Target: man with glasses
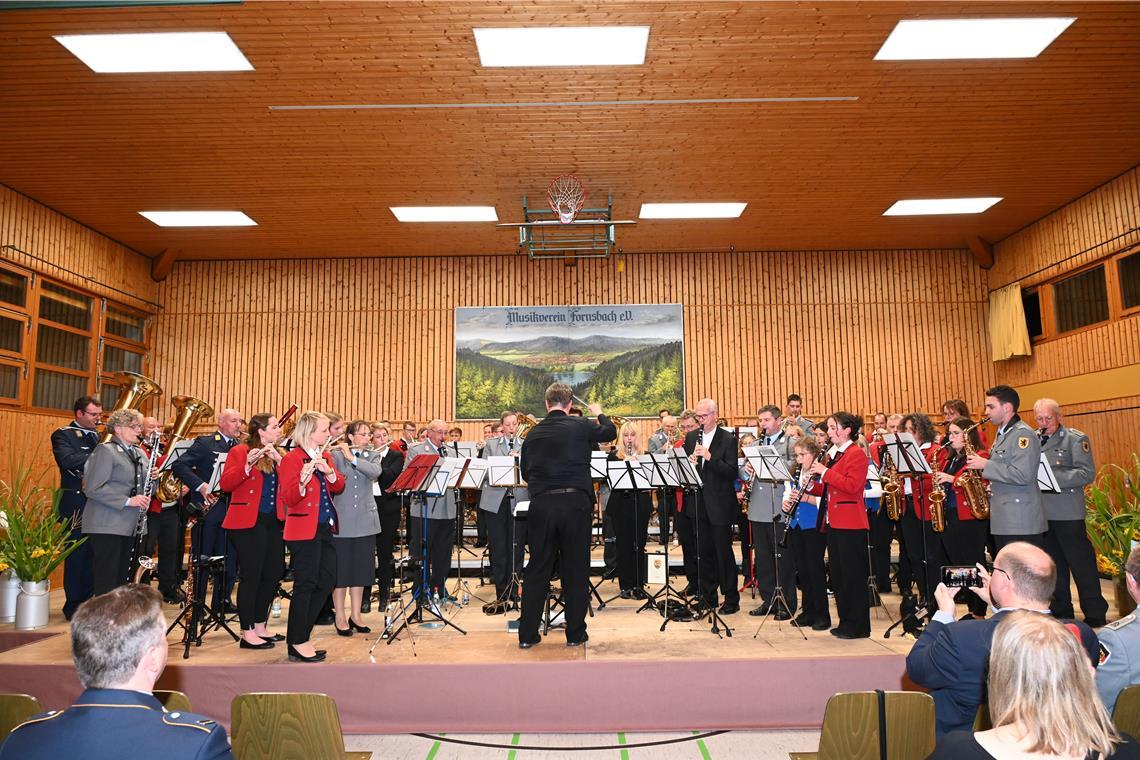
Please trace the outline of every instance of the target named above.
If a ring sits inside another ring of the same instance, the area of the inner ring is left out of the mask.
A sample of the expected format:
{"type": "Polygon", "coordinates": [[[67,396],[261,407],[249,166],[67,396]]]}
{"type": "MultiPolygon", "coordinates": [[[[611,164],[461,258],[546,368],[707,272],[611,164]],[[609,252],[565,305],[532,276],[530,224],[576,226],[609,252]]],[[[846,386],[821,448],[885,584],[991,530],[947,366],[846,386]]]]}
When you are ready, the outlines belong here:
{"type": "MultiPolygon", "coordinates": [[[[441,600],[456,601],[445,586],[451,567],[451,551],[455,537],[456,507],[453,489],[446,489],[445,495],[417,497],[413,499],[410,508],[410,527],[412,553],[427,557],[428,567],[428,582],[431,593],[438,594],[441,600]]],[[[454,456],[453,450],[444,443],[448,433],[448,426],[440,419],[434,419],[427,426],[425,440],[409,447],[404,465],[405,470],[419,454],[429,454],[443,457],[454,456]]]]}
{"type": "MultiPolygon", "coordinates": [[[[1038,547],[1024,542],[1012,542],[1002,548],[995,557],[992,573],[978,566],[982,587],[970,589],[996,611],[989,619],[955,621],[954,591],[941,582],[934,591],[938,609],[907,656],[907,675],[912,681],[930,691],[935,701],[937,735],[942,735],[951,731],[971,730],[978,707],[985,701],[985,684],[991,642],[998,622],[1010,611],[1021,609],[1048,614],[1056,576],[1056,568],[1048,554],[1038,547]]],[[[1065,621],[1078,632],[1094,666],[1097,662],[1098,643],[1095,633],[1084,623],[1065,621]]]]}
{"type": "MultiPolygon", "coordinates": [[[[99,399],[93,396],[81,396],[73,405],[74,418],[71,423],[54,431],[51,436],[52,452],[60,472],[60,499],[58,509],[60,521],[73,521],[70,539],[75,540],[82,538],[81,521],[86,501],[82,488],[83,471],[89,457],[100,441],[96,428],[102,416],[102,408],[99,399]]],[[[92,559],[90,543],[84,542],[64,560],[64,579],[65,601],[62,612],[69,621],[79,605],[93,594],[92,559]]]]}

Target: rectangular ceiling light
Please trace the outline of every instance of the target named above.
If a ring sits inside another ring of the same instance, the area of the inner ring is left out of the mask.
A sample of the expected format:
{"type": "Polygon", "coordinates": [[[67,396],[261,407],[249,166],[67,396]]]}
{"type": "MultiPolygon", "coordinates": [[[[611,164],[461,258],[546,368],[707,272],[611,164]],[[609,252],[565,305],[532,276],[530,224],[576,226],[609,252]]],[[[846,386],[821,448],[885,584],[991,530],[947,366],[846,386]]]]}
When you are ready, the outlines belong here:
{"type": "Polygon", "coordinates": [[[257,223],[243,212],[239,211],[141,211],[140,214],[155,224],[162,227],[226,227],[257,226],[257,223]]]}
{"type": "Polygon", "coordinates": [[[494,206],[415,206],[411,207],[389,207],[399,222],[417,223],[436,222],[498,222],[498,217],[494,206]]]}
{"type": "Polygon", "coordinates": [[[591,27],[473,28],[481,64],[485,67],[615,66],[644,64],[649,32],[649,26],[603,26],[591,27]]]}
{"type": "Polygon", "coordinates": [[[973,198],[916,199],[901,200],[897,201],[882,214],[886,216],[937,215],[946,214],[973,214],[983,212],[1003,199],[999,197],[975,197],[973,198]]]}
{"type": "Polygon", "coordinates": [[[640,219],[702,219],[739,218],[748,204],[743,202],[718,203],[642,203],[639,215],[640,219]]]}
{"type": "Polygon", "coordinates": [[[254,69],[226,32],[173,32],[169,33],[143,33],[56,35],[54,38],[96,73],[208,72],[253,70],[254,69]]]}
{"type": "Polygon", "coordinates": [[[1042,17],[1035,18],[941,19],[899,21],[875,56],[875,60],[1014,59],[1036,57],[1075,21],[1075,17],[1042,17]]]}

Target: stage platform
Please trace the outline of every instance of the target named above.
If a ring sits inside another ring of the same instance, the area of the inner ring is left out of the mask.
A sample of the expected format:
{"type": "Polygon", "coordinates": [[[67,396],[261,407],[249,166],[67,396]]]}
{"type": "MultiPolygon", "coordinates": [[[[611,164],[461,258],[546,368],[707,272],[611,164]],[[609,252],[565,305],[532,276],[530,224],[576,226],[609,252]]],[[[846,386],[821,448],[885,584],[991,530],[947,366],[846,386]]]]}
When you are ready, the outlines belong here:
{"type": "MultiPolygon", "coordinates": [[[[897,634],[887,641],[881,636],[889,621],[883,610],[872,611],[873,637],[847,642],[823,632],[806,631],[806,640],[788,623],[769,619],[756,635],[760,620],[745,613],[759,604],[743,592],[741,612],[726,618],[733,636],[714,636],[707,622],[673,622],[661,633],[661,616],[651,611],[636,613],[641,602],[617,599],[588,619],[590,641],[585,647],[568,648],[561,629],[554,629],[533,649],[521,650],[507,623],[518,615],[486,616],[474,596],[469,606],[449,609],[448,618],[468,632],[415,627],[390,645],[381,641],[370,658],[368,650],[382,626],[380,612],[364,616],[374,634],[340,637],[330,625],[315,628],[314,645],[328,650],[328,661],[316,664],[288,663],[284,644],[267,651],[241,650],[224,632],[214,631],[184,661],[177,631],[171,634],[170,661],[158,687],[185,691],[197,710],[228,724],[231,697],[249,691],[316,691],[331,694],[338,704],[346,733],[469,732],[579,732],[672,730],[679,725],[709,729],[819,727],[826,699],[836,691],[904,688],[905,655],[913,642],[897,634]]],[[[48,708],[63,708],[81,691],[71,662],[66,623],[61,616],[62,593],[53,591],[53,615],[49,626],[31,635],[0,631],[0,691],[33,693],[48,708]]],[[[599,589],[605,599],[618,593],[616,582],[606,581],[599,589]]],[[[490,598],[490,587],[471,580],[471,592],[490,598]]],[[[899,596],[886,595],[887,608],[897,617],[899,596]]],[[[269,621],[271,629],[284,633],[286,616],[269,621]]],[[[166,607],[171,620],[178,610],[166,607]]]]}

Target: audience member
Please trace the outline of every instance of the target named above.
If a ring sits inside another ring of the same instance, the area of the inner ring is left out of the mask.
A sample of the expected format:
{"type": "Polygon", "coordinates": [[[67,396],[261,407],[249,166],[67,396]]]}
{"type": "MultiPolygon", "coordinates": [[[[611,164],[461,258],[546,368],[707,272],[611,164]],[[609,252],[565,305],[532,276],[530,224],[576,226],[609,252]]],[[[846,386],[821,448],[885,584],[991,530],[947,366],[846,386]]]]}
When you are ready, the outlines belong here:
{"type": "MultiPolygon", "coordinates": [[[[1140,682],[1140,624],[1136,624],[1137,616],[1135,612],[1099,630],[1100,649],[1099,664],[1096,675],[1096,684],[1102,700],[1111,715],[1120,692],[1128,685],[1140,682]]],[[[1140,547],[1132,550],[1125,564],[1125,579],[1128,592],[1134,600],[1140,600],[1140,547]]]]}

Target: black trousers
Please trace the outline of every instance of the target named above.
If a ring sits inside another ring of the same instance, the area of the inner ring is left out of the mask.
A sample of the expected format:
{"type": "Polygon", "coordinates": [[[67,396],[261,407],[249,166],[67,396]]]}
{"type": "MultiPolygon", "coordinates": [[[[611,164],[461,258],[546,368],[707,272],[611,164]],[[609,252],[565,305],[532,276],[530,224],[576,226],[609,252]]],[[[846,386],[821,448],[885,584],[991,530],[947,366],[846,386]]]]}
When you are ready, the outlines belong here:
{"type": "Polygon", "coordinates": [[[91,533],[86,535],[92,551],[93,587],[93,595],[100,595],[108,592],[119,586],[127,584],[131,571],[130,562],[132,549],[135,541],[135,535],[122,536],[109,534],[91,533]]]}
{"type": "Polygon", "coordinates": [[[584,491],[576,491],[532,495],[528,522],[530,557],[525,572],[519,629],[519,642],[530,642],[537,639],[544,606],[550,590],[550,579],[557,561],[561,578],[566,625],[565,632],[568,643],[582,641],[586,635],[586,617],[589,587],[590,536],[593,516],[592,497],[584,491]]]}
{"type": "Polygon", "coordinates": [[[377,568],[376,572],[378,605],[382,608],[386,607],[391,594],[394,574],[394,549],[401,516],[401,507],[399,498],[386,495],[375,497],[380,519],[380,531],[375,537],[377,556],[377,568]]]}
{"type": "Polygon", "coordinates": [[[827,574],[823,556],[827,545],[826,535],[814,529],[806,529],[794,528],[789,531],[789,544],[795,571],[798,575],[803,590],[802,603],[802,613],[810,623],[825,623],[830,625],[831,619],[827,595],[827,574]]]}
{"type": "Polygon", "coordinates": [[[913,593],[914,580],[915,576],[906,545],[904,533],[902,529],[901,520],[895,524],[894,533],[899,545],[899,558],[896,579],[900,594],[909,595],[913,593]]]}
{"type": "Polygon", "coordinates": [[[153,538],[156,544],[158,564],[156,571],[159,591],[166,597],[173,597],[178,594],[181,584],[182,561],[185,547],[185,524],[177,507],[170,507],[158,513],[153,513],[148,516],[148,538],[153,538]]]}
{"type": "Polygon", "coordinates": [[[235,548],[238,556],[240,582],[238,586],[237,601],[239,620],[243,630],[252,629],[256,623],[263,623],[267,621],[277,586],[284,573],[284,544],[282,538],[282,525],[276,518],[275,514],[259,513],[255,525],[251,528],[229,531],[229,537],[235,548]]]}
{"type": "Polygon", "coordinates": [[[1045,539],[1045,534],[1011,534],[1003,535],[993,534],[992,537],[994,544],[994,557],[1004,546],[1014,542],[1026,542],[1044,549],[1046,548],[1045,539]]]}
{"type": "Polygon", "coordinates": [[[694,505],[697,510],[697,531],[699,551],[699,568],[702,599],[708,604],[716,605],[718,601],[717,592],[719,588],[725,604],[739,604],[739,595],[737,567],[732,541],[733,524],[715,525],[710,522],[705,507],[698,496],[698,503],[694,505]]]}
{"type": "Polygon", "coordinates": [[[204,517],[199,518],[200,525],[191,532],[191,555],[226,556],[222,584],[215,584],[212,597],[211,606],[216,609],[223,599],[229,601],[236,578],[236,553],[228,540],[227,533],[221,526],[228,509],[228,500],[223,499],[210,508],[204,517]]]}
{"type": "MultiPolygon", "coordinates": [[[[420,516],[411,516],[411,550],[413,555],[420,557],[426,553],[428,565],[427,573],[428,593],[438,592],[442,596],[446,591],[446,583],[450,571],[456,522],[454,519],[425,519],[420,516]],[[426,547],[423,533],[426,527],[426,547]]],[[[418,584],[421,577],[418,573],[416,579],[418,584]]]]}
{"type": "Polygon", "coordinates": [[[1108,605],[1101,592],[1094,551],[1088,539],[1084,520],[1049,520],[1049,530],[1045,535],[1045,548],[1057,566],[1057,580],[1051,610],[1054,616],[1066,619],[1075,618],[1070,585],[1070,573],[1077,586],[1081,609],[1086,620],[1103,621],[1107,615],[1108,605]]]}
{"type": "Polygon", "coordinates": [[[658,489],[655,496],[659,527],[659,543],[664,546],[670,539],[670,521],[676,510],[676,500],[672,489],[658,489]]]}
{"type": "Polygon", "coordinates": [[[692,518],[683,511],[679,513],[674,512],[675,526],[682,551],[684,573],[688,583],[695,589],[698,585],[697,558],[697,544],[695,527],[692,518]]]}
{"type": "Polygon", "coordinates": [[[901,519],[900,526],[904,534],[906,550],[910,559],[910,563],[920,598],[931,604],[934,602],[934,590],[940,581],[941,567],[948,563],[940,536],[932,530],[931,522],[921,520],[909,509],[901,519]]]}
{"type": "Polygon", "coordinates": [[[787,525],[782,520],[778,522],[751,522],[751,529],[755,553],[755,573],[756,585],[765,606],[772,605],[776,582],[778,578],[788,608],[787,612],[794,614],[797,608],[797,593],[795,583],[796,566],[790,551],[779,546],[787,525]]]}
{"type": "Polygon", "coordinates": [[[485,510],[477,509],[476,516],[477,543],[484,544],[488,541],[487,516],[485,510]]]}
{"type": "MultiPolygon", "coordinates": [[[[90,542],[83,542],[64,561],[63,581],[65,596],[63,611],[65,617],[68,621],[80,605],[94,594],[93,561],[92,551],[90,542]]],[[[74,515],[74,525],[68,537],[74,542],[83,538],[81,527],[82,510],[85,504],[85,498],[82,492],[69,489],[62,489],[59,507],[60,520],[70,522],[74,515]]]]}
{"type": "Polygon", "coordinates": [[[877,587],[880,592],[891,592],[890,569],[891,545],[895,529],[895,522],[886,516],[886,509],[880,503],[880,508],[875,512],[869,514],[872,567],[877,587]]]}
{"type": "Polygon", "coordinates": [[[740,571],[744,578],[744,583],[751,583],[755,577],[754,566],[754,540],[752,524],[749,520],[746,509],[748,505],[744,505],[744,509],[738,515],[736,525],[741,547],[741,558],[740,571]]]}
{"type": "Polygon", "coordinates": [[[336,581],[336,557],[332,534],[329,526],[318,526],[314,538],[306,541],[287,541],[293,561],[294,582],[288,617],[287,632],[287,643],[295,646],[307,642],[325,601],[330,595],[336,581]]]}
{"type": "Polygon", "coordinates": [[[847,634],[862,635],[870,633],[870,608],[868,600],[867,582],[870,572],[866,549],[868,530],[849,530],[830,527],[826,532],[831,584],[834,592],[839,621],[838,628],[847,634]]]}
{"type": "MultiPolygon", "coordinates": [[[[948,508],[946,514],[946,529],[940,536],[947,565],[972,565],[985,562],[985,549],[989,531],[989,520],[959,520],[956,507],[948,508]]],[[[988,605],[972,592],[964,589],[955,596],[960,601],[965,603],[972,614],[981,617],[985,616],[988,605]]],[[[952,504],[948,499],[947,504],[952,504]]]]}
{"type": "Polygon", "coordinates": [[[480,510],[481,515],[485,513],[491,577],[495,587],[496,598],[506,600],[509,594],[512,599],[517,600],[518,588],[508,591],[508,587],[513,574],[518,574],[521,578],[523,571],[523,562],[527,537],[527,521],[514,517],[511,513],[515,500],[504,495],[497,514],[480,510]]]}
{"type": "Polygon", "coordinates": [[[646,492],[630,491],[627,496],[615,498],[612,494],[606,511],[611,514],[613,528],[616,534],[617,572],[620,588],[625,591],[640,588],[646,583],[646,559],[645,548],[647,537],[649,519],[652,511],[651,494],[646,492]]]}

